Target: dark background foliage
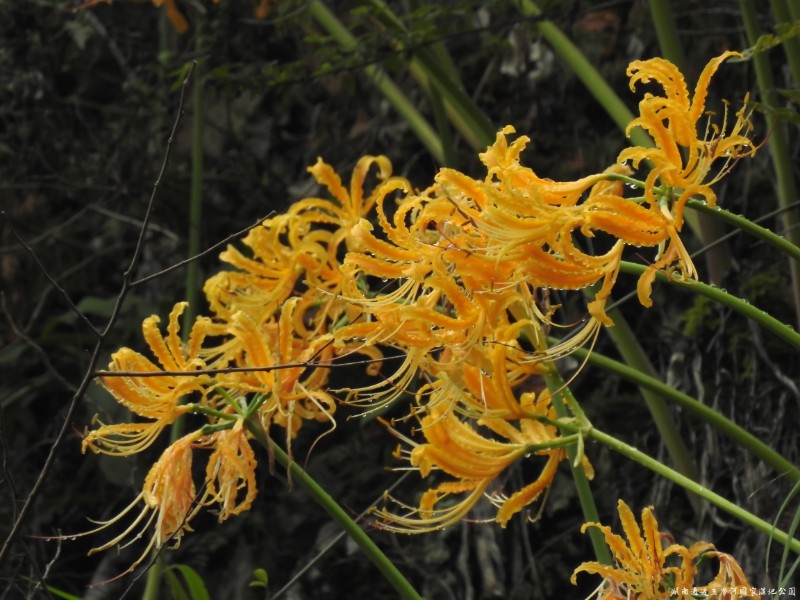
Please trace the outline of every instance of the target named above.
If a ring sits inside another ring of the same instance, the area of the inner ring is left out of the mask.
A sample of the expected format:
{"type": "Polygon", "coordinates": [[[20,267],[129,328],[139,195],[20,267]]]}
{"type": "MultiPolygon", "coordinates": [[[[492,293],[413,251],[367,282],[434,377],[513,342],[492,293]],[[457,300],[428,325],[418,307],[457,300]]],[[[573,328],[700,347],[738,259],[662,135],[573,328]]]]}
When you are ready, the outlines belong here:
{"type": "MultiPolygon", "coordinates": [[[[205,96],[203,219],[198,224],[203,249],[300,197],[318,192],[305,168],[322,155],[346,180],[359,155],[387,154],[398,172],[425,188],[438,166],[362,73],[363,64],[380,64],[426,114],[429,102],[404,69],[404,59],[370,12],[355,2],[329,3],[359,38],[358,52],[342,52],[310,18],[303,1],[275,1],[267,20],[252,19],[253,1],[180,2],[193,27],[178,37],[149,3],[121,1],[75,12],[70,1],[0,2],[0,206],[44,267],[98,328],[111,314],[165,150],[186,65],[197,58],[205,96]]],[[[467,90],[498,128],[508,123],[534,138],[524,158],[539,174],[561,180],[605,169],[626,142],[622,134],[508,1],[452,1],[444,3],[393,2],[408,26],[407,53],[443,40],[454,59],[467,90]]],[[[6,533],[41,470],[96,338],[43,275],[5,221],[0,228],[0,287],[4,304],[0,324],[0,441],[2,445],[0,532],[6,533]]],[[[131,500],[162,445],[136,458],[118,459],[80,454],[80,435],[97,413],[112,420],[125,417],[101,389],[90,388],[6,564],[0,565],[0,598],[51,597],[41,583],[87,598],[140,597],[143,582],[134,577],[88,589],[87,585],[114,577],[138,555],[137,547],[85,556],[100,539],[44,541],[30,537],[77,533],[116,513],[131,500]]],[[[657,287],[654,310],[623,304],[651,358],[668,381],[710,404],[797,461],[797,356],[725,309],[657,287]]],[[[259,499],[251,512],[218,526],[212,516],[201,517],[167,563],[189,565],[202,576],[213,598],[264,598],[264,589],[248,587],[256,568],[267,569],[272,594],[308,563],[314,564],[283,598],[393,597],[393,593],[363,555],[345,538],[320,558],[320,550],[340,531],[310,499],[260,454],[259,499]]],[[[373,537],[427,598],[584,598],[596,584],[588,575],[577,589],[567,583],[574,567],[591,557],[569,475],[564,469],[534,524],[518,518],[505,529],[476,523],[489,512],[448,530],[423,536],[393,536],[372,528],[373,537]]],[[[706,538],[738,556],[756,585],[767,585],[774,574],[765,570],[765,539],[710,508],[695,518],[683,492],[599,447],[587,449],[597,473],[593,486],[605,522],[613,522],[616,499],[622,497],[636,510],[653,503],[662,526],[684,544],[706,538]]],[[[312,445],[320,432],[309,425],[294,447],[295,455],[333,496],[356,516],[397,479],[392,441],[376,420],[342,418],[336,431],[312,445]]],[[[628,91],[625,69],[630,60],[660,54],[645,2],[549,2],[546,14],[571,37],[633,109],[637,98],[628,91]]],[[[749,455],[689,416],[673,409],[688,444],[699,458],[704,483],[767,519],[776,518],[789,487],[749,455]]],[[[187,257],[192,105],[188,104],[158,196],[137,276],[156,272],[187,257]]],[[[573,387],[597,426],[666,461],[661,442],[635,387],[586,369],[573,387]]],[[[730,240],[734,265],[725,286],[789,322],[793,320],[785,263],[761,244],[740,235],[730,240]]],[[[673,3],[694,80],[706,60],[728,49],[746,46],[734,3],[682,1],[673,3]]],[[[142,350],[141,320],[151,314],[165,315],[186,293],[182,270],[139,287],[127,299],[106,351],[125,345],[142,350]]],[[[718,192],[724,204],[755,219],[775,206],[773,186],[766,152],[736,170],[718,192]]],[[[737,101],[755,85],[747,67],[723,68],[713,85],[714,95],[737,101]]],[[[480,177],[481,171],[475,150],[456,139],[456,167],[480,177]]],[[[396,494],[411,500],[420,483],[413,474],[396,494]]],[[[199,261],[205,277],[221,267],[214,254],[199,261]]],[[[531,476],[523,463],[508,473],[510,485],[531,476]]],[[[781,54],[770,53],[782,83],[781,54]]],[[[615,354],[603,336],[596,350],[615,354]]]]}

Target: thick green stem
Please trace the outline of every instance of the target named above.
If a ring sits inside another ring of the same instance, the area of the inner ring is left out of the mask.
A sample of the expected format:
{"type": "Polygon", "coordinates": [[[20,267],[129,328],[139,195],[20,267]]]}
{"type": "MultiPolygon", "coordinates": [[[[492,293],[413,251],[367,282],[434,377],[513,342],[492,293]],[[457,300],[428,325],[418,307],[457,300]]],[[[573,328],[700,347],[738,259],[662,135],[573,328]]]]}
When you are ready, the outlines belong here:
{"type": "MultiPolygon", "coordinates": [[[[577,399],[572,394],[560,373],[554,365],[550,365],[544,375],[547,388],[553,396],[552,405],[559,419],[567,419],[571,417],[586,428],[591,426],[577,399]]],[[[599,522],[599,516],[586,473],[581,462],[577,445],[570,445],[566,450],[576,490],[586,522],[599,522]]],[[[595,555],[598,561],[603,564],[614,564],[609,550],[600,531],[596,529],[594,533],[590,530],[589,534],[595,555]]],[[[521,331],[532,345],[539,350],[543,350],[542,344],[547,343],[538,336],[529,324],[521,331]]],[[[525,311],[519,302],[510,307],[511,314],[518,319],[524,319],[525,311]]],[[[583,453],[581,444],[580,455],[583,453]]]]}
{"type": "MultiPolygon", "coordinates": [[[[695,481],[699,481],[699,471],[663,398],[647,388],[639,388],[672,462],[676,469],[685,476],[695,481]]],[[[609,316],[616,325],[606,330],[626,364],[638,371],[656,377],[656,371],[621,312],[617,309],[608,310],[609,316]]],[[[698,515],[702,508],[697,496],[690,493],[688,497],[693,508],[698,515]]]]}
{"type": "MultiPolygon", "coordinates": [[[[547,388],[553,396],[552,405],[559,419],[567,419],[572,418],[586,428],[591,426],[578,401],[572,393],[559,372],[554,365],[550,365],[544,376],[547,388]]],[[[600,521],[589,481],[580,459],[577,445],[567,446],[567,455],[572,473],[572,477],[584,517],[587,522],[591,521],[596,523],[600,521]]],[[[600,563],[609,565],[614,564],[603,536],[598,529],[594,534],[590,529],[589,534],[595,556],[600,563]]],[[[539,337],[530,325],[523,328],[522,333],[535,349],[544,350],[545,339],[539,337]]],[[[509,309],[516,319],[524,319],[525,311],[520,303],[516,303],[509,309]]],[[[580,454],[584,454],[581,446],[580,454]]],[[[579,427],[577,432],[583,431],[579,427]]]]}
{"type": "Polygon", "coordinates": [[[683,50],[677,31],[678,31],[676,23],[669,0],[648,0],[652,20],[660,46],[662,56],[677,66],[683,71],[686,66],[685,56],[683,50]]]}
{"type": "MultiPolygon", "coordinates": [[[[433,128],[399,88],[382,69],[374,65],[364,66],[364,71],[373,83],[406,121],[422,143],[440,165],[446,161],[441,141],[433,128]]],[[[349,51],[355,51],[358,46],[358,42],[321,0],[312,0],[308,5],[309,14],[314,17],[321,26],[326,29],[342,48],[349,51]]]]}
{"type": "MultiPolygon", "coordinates": [[[[570,445],[566,450],[572,473],[576,491],[582,508],[585,522],[599,522],[600,519],[585,470],[581,462],[576,445],[570,445]]],[[[573,413],[580,420],[586,421],[578,403],[555,367],[551,367],[545,375],[547,387],[553,395],[552,404],[559,419],[565,419],[569,417],[567,406],[571,408],[573,413]],[[574,413],[577,407],[578,413],[574,413]]],[[[591,527],[588,531],[593,549],[599,563],[612,565],[613,561],[608,547],[600,530],[591,527]]]]}
{"type": "Polygon", "coordinates": [[[763,227],[744,217],[730,212],[719,207],[710,208],[704,201],[691,199],[687,202],[687,206],[695,210],[710,214],[754,236],[759,238],[778,249],[790,257],[795,261],[800,261],[800,248],[781,236],[768,229],[763,227]]]}
{"type": "MultiPolygon", "coordinates": [[[[440,98],[453,124],[473,149],[482,151],[493,142],[496,129],[487,116],[464,90],[459,75],[441,43],[440,43],[430,48],[423,48],[416,50],[414,55],[408,62],[409,72],[428,90],[430,99],[440,98]]],[[[383,0],[370,0],[371,4],[376,8],[381,21],[401,38],[408,31],[402,21],[383,0]]],[[[403,50],[402,42],[397,42],[398,50],[403,50]]]]}
{"type": "MultiPolygon", "coordinates": [[[[699,480],[699,471],[664,400],[657,394],[646,388],[642,388],[641,393],[671,460],[676,469],[686,476],[695,480],[699,480]]],[[[656,371],[622,313],[616,309],[609,309],[608,316],[614,321],[615,326],[607,329],[608,334],[625,362],[633,368],[656,378],[656,371]]],[[[701,512],[701,505],[697,497],[689,494],[688,498],[696,513],[701,512]]],[[[593,296],[591,290],[587,289],[583,292],[588,296],[593,296]]]]}
{"type": "MultiPolygon", "coordinates": [[[[795,348],[800,350],[800,334],[796,330],[742,299],[736,297],[719,288],[696,281],[681,281],[670,277],[659,271],[656,275],[656,279],[661,282],[665,282],[684,290],[702,295],[722,304],[741,314],[747,318],[755,321],[765,329],[787,342],[795,348]]],[[[622,261],[619,272],[638,276],[644,273],[647,267],[638,264],[622,261]]]]}
{"type": "Polygon", "coordinates": [[[578,424],[560,420],[551,422],[564,431],[572,433],[583,431],[587,437],[604,445],[629,459],[642,465],[653,472],[695,494],[744,523],[765,534],[800,555],[800,540],[793,538],[783,531],[700,484],[686,477],[655,459],[613,436],[593,428],[587,431],[578,424]]]}
{"type": "MultiPolygon", "coordinates": [[[[800,20],[800,3],[791,0],[788,4],[788,10],[792,21],[796,21],[800,20]]],[[[795,82],[799,84],[800,82],[795,82]]]]}
{"type": "MultiPolygon", "coordinates": [[[[776,23],[776,33],[779,35],[784,33],[791,27],[793,19],[789,6],[791,5],[796,8],[798,4],[797,0],[793,0],[787,4],[786,0],[769,0],[776,23]]],[[[782,43],[793,78],[796,86],[800,85],[800,40],[796,37],[791,37],[786,39],[782,43]]]]}
{"type": "Polygon", "coordinates": [[[142,600],[157,600],[160,595],[160,587],[164,566],[164,561],[160,553],[155,559],[147,572],[147,576],[145,584],[145,588],[142,593],[142,600]]]}
{"type": "Polygon", "coordinates": [[[664,465],[655,459],[610,435],[595,429],[588,432],[588,437],[605,445],[615,451],[653,471],[668,480],[699,496],[744,523],[763,533],[800,555],[800,540],[794,539],[771,524],[712,491],[700,484],[686,477],[664,465]]]}
{"type": "Polygon", "coordinates": [[[581,348],[574,351],[573,355],[576,359],[614,374],[635,384],[641,388],[645,388],[657,394],[666,400],[676,403],[727,436],[736,443],[761,459],[778,473],[795,481],[800,481],[800,469],[765,443],[717,411],[688,395],[639,370],[594,351],[581,348]]]}
{"type": "Polygon", "coordinates": [[[379,570],[401,597],[406,600],[422,600],[421,597],[397,568],[351,517],[335,501],[326,491],[322,488],[277,445],[269,439],[258,424],[248,420],[247,427],[257,441],[276,457],[278,462],[286,468],[294,482],[298,482],[327,513],[342,526],[347,533],[379,570]]]}

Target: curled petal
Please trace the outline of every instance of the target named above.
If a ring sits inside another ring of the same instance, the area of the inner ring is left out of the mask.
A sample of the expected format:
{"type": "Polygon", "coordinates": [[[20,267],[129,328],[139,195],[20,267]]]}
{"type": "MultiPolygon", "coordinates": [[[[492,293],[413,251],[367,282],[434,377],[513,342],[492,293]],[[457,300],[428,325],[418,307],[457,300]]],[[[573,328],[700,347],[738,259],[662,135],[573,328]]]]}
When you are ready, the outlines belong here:
{"type": "Polygon", "coordinates": [[[201,431],[195,431],[179,439],[168,448],[150,470],[145,480],[143,488],[143,499],[147,507],[157,513],[155,538],[156,546],[159,547],[168,541],[173,541],[177,546],[184,532],[189,530],[189,522],[201,506],[196,501],[196,490],[192,475],[192,446],[201,436],[201,431]]]}
{"type": "Polygon", "coordinates": [[[210,456],[206,471],[207,497],[205,503],[216,503],[221,506],[218,519],[222,522],[232,515],[236,515],[250,509],[257,493],[255,476],[256,462],[254,453],[246,437],[243,427],[243,420],[238,420],[233,428],[221,431],[214,438],[214,451],[210,456]]]}

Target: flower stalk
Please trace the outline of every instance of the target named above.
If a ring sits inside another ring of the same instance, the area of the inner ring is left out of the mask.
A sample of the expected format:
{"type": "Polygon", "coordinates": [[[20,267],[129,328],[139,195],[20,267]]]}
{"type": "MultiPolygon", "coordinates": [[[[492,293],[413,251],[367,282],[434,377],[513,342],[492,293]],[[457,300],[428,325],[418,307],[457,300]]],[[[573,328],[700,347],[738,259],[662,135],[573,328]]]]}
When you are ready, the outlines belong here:
{"type": "Polygon", "coordinates": [[[262,428],[256,423],[249,421],[246,426],[255,439],[272,454],[279,463],[289,472],[291,479],[303,487],[314,499],[347,533],[350,537],[381,572],[386,579],[404,600],[418,600],[422,598],[394,564],[380,549],[364,531],[330,495],[309,475],[294,461],[289,457],[283,449],[266,436],[262,428]]]}

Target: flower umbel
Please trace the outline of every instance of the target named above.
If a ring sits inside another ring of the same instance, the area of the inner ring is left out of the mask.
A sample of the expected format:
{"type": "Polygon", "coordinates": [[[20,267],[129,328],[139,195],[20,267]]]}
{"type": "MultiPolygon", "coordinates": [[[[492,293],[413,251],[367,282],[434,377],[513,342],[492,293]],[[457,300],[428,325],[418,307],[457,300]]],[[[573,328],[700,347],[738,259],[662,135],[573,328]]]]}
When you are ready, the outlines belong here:
{"type": "MultiPolygon", "coordinates": [[[[566,455],[556,427],[540,422],[536,417],[554,418],[549,392],[544,391],[537,395],[529,391],[516,399],[509,379],[514,367],[497,361],[491,378],[476,367],[466,366],[464,370],[465,388],[457,392],[452,379],[443,374],[439,380],[421,389],[417,397],[438,396],[440,391],[457,396],[458,400],[448,402],[429,399],[425,414],[419,420],[419,428],[426,441],[420,444],[392,429],[393,433],[412,448],[402,453],[424,479],[437,470],[451,478],[427,490],[422,496],[417,509],[398,502],[405,510],[404,514],[393,513],[385,509],[377,511],[382,527],[396,532],[415,533],[444,528],[464,518],[485,494],[497,508],[495,521],[505,528],[511,518],[536,501],[551,485],[559,465],[566,455]],[[502,494],[500,477],[516,460],[537,454],[543,462],[539,477],[509,495],[502,494]],[[470,388],[476,389],[480,395],[472,395],[470,388]]],[[[504,346],[496,346],[496,354],[504,354],[504,346]]],[[[591,475],[591,466],[585,461],[584,466],[591,475]]]]}
{"type": "Polygon", "coordinates": [[[200,348],[209,327],[209,320],[204,318],[198,319],[190,334],[188,344],[184,344],[180,338],[179,319],[186,307],[186,301],[175,305],[170,315],[166,338],[158,330],[159,319],[156,315],[146,318],[143,324],[144,337],[153,353],[161,363],[162,369],[139,353],[128,348],[122,348],[112,355],[109,371],[155,373],[163,370],[175,372],[182,371],[185,375],[103,377],[100,382],[120,404],[138,416],[154,420],[148,422],[109,424],[100,423],[100,427],[85,434],[83,441],[83,450],[90,449],[95,452],[121,456],[127,456],[143,450],[152,444],[163,429],[173,423],[175,419],[192,409],[188,406],[179,404],[182,398],[194,392],[201,392],[211,379],[206,375],[191,374],[193,370],[204,369],[206,365],[199,356],[200,348]]]}
{"type": "Polygon", "coordinates": [[[699,592],[705,598],[725,599],[734,597],[760,599],[760,595],[751,591],[751,586],[738,564],[730,555],[718,552],[712,544],[705,542],[698,542],[688,547],[673,543],[665,547],[664,541],[668,536],[660,532],[651,506],[642,510],[641,529],[631,510],[623,500],[618,501],[618,510],[625,538],[612,532],[610,527],[591,522],[582,525],[581,532],[592,526],[601,530],[616,562],[614,566],[591,562],[582,563],[573,573],[571,580],[575,585],[578,572],[599,574],[605,578],[605,584],[599,591],[598,598],[602,600],[615,600],[627,598],[638,600],[667,600],[671,598],[690,600],[699,592]],[[695,581],[697,574],[697,561],[703,558],[717,558],[720,564],[720,571],[713,581],[703,586],[695,581]]]}
{"type": "Polygon", "coordinates": [[[656,81],[663,89],[663,95],[646,94],[639,104],[640,115],[627,126],[628,133],[637,126],[644,128],[656,142],[653,148],[633,147],[623,150],[616,159],[622,164],[631,161],[636,168],[647,162],[649,170],[644,187],[645,198],[653,212],[660,211],[665,217],[664,230],[669,241],[656,261],[640,279],[638,287],[639,300],[645,306],[651,306],[650,289],[657,270],[676,270],[682,279],[697,279],[697,272],[678,234],[682,230],[684,205],[693,196],[701,196],[712,208],[716,203],[716,194],[711,187],[726,175],[738,159],[754,155],[757,147],[748,136],[753,126],[745,107],[736,112],[733,127],[728,132],[727,107],[721,124],[714,123],[710,114],[701,135],[699,121],[704,114],[709,86],[712,78],[723,62],[741,54],[729,51],[711,60],[701,74],[691,99],[683,76],[674,64],[660,58],[632,62],[628,69],[631,91],[640,82],[656,81]]]}
{"type": "MultiPolygon", "coordinates": [[[[402,177],[394,177],[387,157],[366,155],[357,162],[348,188],[331,166],[319,160],[308,170],[331,198],[307,197],[249,231],[239,247],[231,243],[219,257],[227,265],[203,285],[212,316],[198,318],[184,343],[177,323],[187,303],[175,304],[164,334],[155,315],[143,321],[143,335],[157,363],[128,347],[118,350],[100,380],[117,402],[145,421],[101,425],[85,435],[82,448],[123,457],[147,448],[177,417],[190,412],[206,422],[196,431],[173,443],[150,469],[140,495],[120,515],[93,531],[103,530],[145,504],[124,532],[95,551],[107,548],[154,526],[146,551],[179,541],[199,509],[217,507],[220,522],[250,509],[256,496],[255,457],[247,427],[282,430],[288,451],[305,422],[325,423],[334,430],[338,405],[355,405],[366,414],[406,400],[409,411],[397,420],[419,423],[408,437],[392,430],[409,447],[401,454],[424,479],[435,479],[415,507],[400,503],[401,512],[377,511],[385,528],[403,533],[440,529],[463,519],[483,497],[497,508],[493,519],[502,526],[546,495],[570,444],[582,449],[583,433],[562,434],[554,405],[540,378],[555,360],[595,340],[602,328],[614,325],[605,311],[628,246],[655,248],[655,258],[637,284],[640,304],[650,306],[651,287],[657,270],[688,282],[698,276],[680,237],[685,203],[693,195],[715,204],[713,188],[739,158],[754,154],[747,111],[741,109],[729,130],[726,116],[698,131],[712,75],[733,53],[726,53],[708,63],[691,98],[680,71],[663,59],[633,62],[628,71],[632,84],[654,80],[664,93],[646,94],[630,127],[641,126],[655,139],[655,147],[625,149],[612,166],[574,181],[557,182],[538,175],[520,160],[529,138],[506,126],[480,157],[486,173],[478,180],[453,169],[440,169],[432,186],[418,192],[402,177]],[[352,354],[367,358],[370,381],[356,380],[331,391],[331,369],[352,354]],[[596,286],[582,317],[564,316],[549,300],[550,292],[568,293],[596,286]],[[539,462],[534,477],[507,494],[509,468],[524,458],[539,462]],[[195,450],[211,452],[198,494],[191,470],[195,450]],[[578,321],[576,332],[552,346],[547,341],[551,328],[578,321]],[[642,190],[639,197],[628,197],[625,180],[642,190]],[[630,164],[647,172],[644,181],[634,180],[630,164]],[[378,180],[371,190],[364,189],[367,178],[378,180]]],[[[624,538],[594,522],[583,526],[601,529],[618,564],[583,563],[577,570],[604,576],[603,598],[667,599],[673,589],[693,586],[701,556],[718,559],[721,572],[709,585],[744,585],[747,581],[736,562],[707,543],[665,546],[650,507],[643,511],[641,528],[626,504],[619,502],[624,538]]],[[[165,5],[176,27],[182,22],[173,0],[151,0],[165,5]]],[[[574,403],[572,417],[587,420],[574,403]]],[[[591,464],[583,457],[583,468],[591,478],[591,464]]]]}
{"type": "Polygon", "coordinates": [[[167,448],[153,465],[145,479],[142,490],[133,501],[116,516],[106,521],[97,522],[99,527],[77,535],[63,536],[71,538],[95,534],[114,526],[134,512],[140,504],[144,505],[123,532],[102,545],[91,549],[89,555],[102,551],[124,542],[122,548],[143,536],[152,526],[154,530],[145,549],[129,568],[117,577],[130,573],[145,560],[151,550],[170,543],[177,548],[184,533],[191,530],[189,523],[201,507],[192,476],[192,457],[193,447],[202,436],[202,431],[195,431],[179,439],[167,448]]]}

